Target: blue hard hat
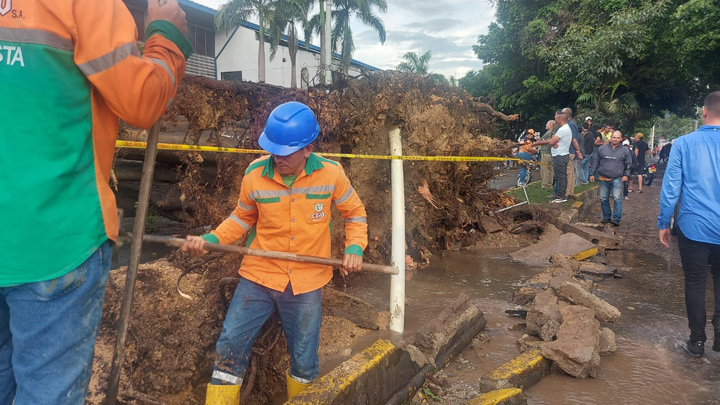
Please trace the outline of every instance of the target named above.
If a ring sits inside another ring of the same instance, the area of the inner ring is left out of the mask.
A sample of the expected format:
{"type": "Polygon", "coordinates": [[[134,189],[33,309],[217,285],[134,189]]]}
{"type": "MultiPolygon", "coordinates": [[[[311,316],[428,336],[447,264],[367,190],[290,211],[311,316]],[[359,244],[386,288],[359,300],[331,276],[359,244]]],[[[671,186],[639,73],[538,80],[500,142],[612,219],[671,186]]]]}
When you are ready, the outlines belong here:
{"type": "Polygon", "coordinates": [[[268,117],[266,125],[258,141],[259,145],[265,150],[270,153],[279,156],[287,156],[299,150],[313,142],[319,134],[320,128],[315,116],[311,109],[303,103],[297,102],[287,102],[275,108],[268,117]]]}

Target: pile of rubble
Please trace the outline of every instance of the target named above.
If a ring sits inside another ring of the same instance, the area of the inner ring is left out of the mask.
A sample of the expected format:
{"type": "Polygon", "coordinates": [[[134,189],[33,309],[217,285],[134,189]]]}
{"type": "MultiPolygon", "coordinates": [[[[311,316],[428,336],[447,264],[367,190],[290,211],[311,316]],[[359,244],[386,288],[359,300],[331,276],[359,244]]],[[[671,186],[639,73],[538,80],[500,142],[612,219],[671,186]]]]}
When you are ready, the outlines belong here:
{"type": "MultiPolygon", "coordinates": [[[[555,365],[565,372],[577,378],[596,377],[600,363],[600,355],[616,351],[615,335],[610,329],[601,325],[615,323],[621,314],[617,308],[592,293],[594,282],[581,276],[581,264],[575,260],[562,255],[554,255],[551,259],[551,266],[530,281],[530,286],[522,287],[513,298],[513,303],[524,306],[527,310],[526,321],[527,334],[518,340],[522,352],[539,347],[543,356],[553,361],[555,365]]],[[[590,271],[597,272],[596,266],[583,264],[590,271]]]]}

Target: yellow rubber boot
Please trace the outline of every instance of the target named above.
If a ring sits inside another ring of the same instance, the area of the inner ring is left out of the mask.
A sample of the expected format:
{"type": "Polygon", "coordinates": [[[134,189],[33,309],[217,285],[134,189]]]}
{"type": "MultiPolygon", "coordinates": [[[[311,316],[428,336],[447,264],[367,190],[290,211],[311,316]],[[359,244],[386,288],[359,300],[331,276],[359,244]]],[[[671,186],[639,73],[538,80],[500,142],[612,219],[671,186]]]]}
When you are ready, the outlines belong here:
{"type": "Polygon", "coordinates": [[[286,370],[287,393],[288,401],[298,394],[306,389],[310,384],[308,383],[302,383],[297,381],[290,375],[288,370],[286,370]]]}
{"type": "Polygon", "coordinates": [[[240,401],[240,385],[221,385],[207,384],[206,405],[239,405],[240,401]]]}

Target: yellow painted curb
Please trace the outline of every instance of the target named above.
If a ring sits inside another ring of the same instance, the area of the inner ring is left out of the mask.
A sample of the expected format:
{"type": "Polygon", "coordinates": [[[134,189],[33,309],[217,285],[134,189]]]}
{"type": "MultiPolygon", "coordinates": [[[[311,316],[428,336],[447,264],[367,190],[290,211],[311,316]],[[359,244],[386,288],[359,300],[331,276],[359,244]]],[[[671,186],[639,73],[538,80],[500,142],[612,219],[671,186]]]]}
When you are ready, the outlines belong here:
{"type": "Polygon", "coordinates": [[[570,257],[574,258],[579,261],[589,258],[598,254],[598,248],[596,245],[595,247],[579,252],[573,255],[570,257]]]}
{"type": "Polygon", "coordinates": [[[488,375],[488,377],[494,380],[506,380],[522,374],[535,366],[545,358],[540,353],[540,349],[534,349],[520,355],[499,367],[488,375]]]}
{"type": "Polygon", "coordinates": [[[575,201],[572,205],[573,208],[577,209],[581,207],[584,203],[581,201],[575,201]]]}
{"type": "Polygon", "coordinates": [[[497,405],[522,393],[522,390],[518,388],[506,388],[492,391],[484,394],[467,402],[467,405],[497,405]]]}
{"type": "Polygon", "coordinates": [[[285,404],[319,404],[324,403],[323,398],[335,397],[338,394],[350,388],[358,379],[362,375],[372,369],[384,364],[386,359],[398,349],[394,344],[389,341],[380,339],[376,341],[373,345],[360,352],[330,372],[313,383],[306,389],[285,404]]]}

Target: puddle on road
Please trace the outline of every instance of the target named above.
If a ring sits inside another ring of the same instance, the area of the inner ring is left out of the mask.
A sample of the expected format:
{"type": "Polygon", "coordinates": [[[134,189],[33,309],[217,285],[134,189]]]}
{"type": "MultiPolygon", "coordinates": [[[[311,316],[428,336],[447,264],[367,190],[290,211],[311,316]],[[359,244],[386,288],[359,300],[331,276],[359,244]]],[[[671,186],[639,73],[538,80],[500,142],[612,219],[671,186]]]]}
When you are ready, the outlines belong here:
{"type": "Polygon", "coordinates": [[[609,327],[616,333],[618,352],[601,357],[600,369],[597,378],[577,379],[561,374],[554,374],[527,390],[528,405],[553,404],[720,404],[720,388],[717,382],[720,378],[720,355],[710,349],[712,338],[706,345],[705,358],[691,359],[682,349],[688,334],[684,303],[684,287],[681,268],[670,265],[657,256],[645,252],[628,250],[608,253],[609,264],[625,269],[622,273],[626,278],[608,280],[602,284],[596,294],[614,304],[623,314],[617,324],[609,327]]]}
{"type": "MultiPolygon", "coordinates": [[[[720,404],[720,355],[710,349],[712,341],[707,342],[704,359],[690,359],[681,348],[688,334],[684,310],[682,270],[649,253],[627,250],[608,253],[609,264],[621,269],[624,279],[609,279],[598,285],[597,295],[616,305],[623,314],[619,322],[609,327],[616,333],[618,352],[603,356],[597,378],[577,379],[557,372],[525,391],[529,404],[720,404]]],[[[467,349],[461,354],[463,361],[452,361],[445,370],[451,381],[477,386],[478,378],[518,354],[516,340],[524,331],[511,331],[507,327],[522,321],[505,315],[504,311],[514,306],[509,302],[513,292],[527,280],[542,270],[513,263],[507,257],[509,250],[491,250],[479,254],[451,253],[435,261],[427,268],[418,270],[406,284],[406,331],[402,336],[388,331],[376,332],[367,335],[353,349],[353,354],[380,338],[395,340],[412,339],[416,330],[434,317],[463,292],[469,295],[485,313],[488,324],[484,332],[484,342],[479,350],[467,349]]],[[[373,304],[379,310],[387,310],[389,295],[389,278],[377,277],[360,285],[348,286],[348,293],[358,296],[373,304]]],[[[323,372],[328,371],[343,359],[327,358],[323,361],[323,372]]]]}

